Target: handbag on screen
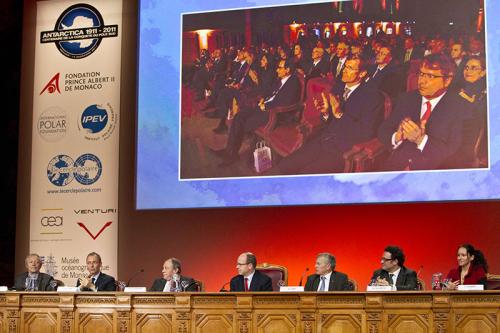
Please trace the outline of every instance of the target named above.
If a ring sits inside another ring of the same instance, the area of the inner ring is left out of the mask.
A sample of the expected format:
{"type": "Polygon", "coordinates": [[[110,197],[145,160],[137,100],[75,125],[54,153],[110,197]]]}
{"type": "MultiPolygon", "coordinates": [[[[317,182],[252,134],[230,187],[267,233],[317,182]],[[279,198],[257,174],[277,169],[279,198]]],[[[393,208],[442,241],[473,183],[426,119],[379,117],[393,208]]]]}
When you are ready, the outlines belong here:
{"type": "Polygon", "coordinates": [[[261,141],[256,144],[256,148],[254,151],[254,161],[255,169],[257,173],[261,173],[271,168],[272,167],[272,163],[271,148],[266,145],[265,141],[261,141]]]}

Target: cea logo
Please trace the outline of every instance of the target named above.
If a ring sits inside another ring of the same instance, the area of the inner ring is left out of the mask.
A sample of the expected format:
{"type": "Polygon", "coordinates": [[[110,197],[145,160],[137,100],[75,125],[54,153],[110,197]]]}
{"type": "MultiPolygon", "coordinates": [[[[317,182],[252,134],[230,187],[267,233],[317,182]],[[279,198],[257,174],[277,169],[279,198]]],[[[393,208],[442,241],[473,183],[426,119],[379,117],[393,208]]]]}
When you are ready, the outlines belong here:
{"type": "Polygon", "coordinates": [[[41,218],[41,225],[44,227],[53,227],[62,226],[63,224],[63,217],[61,216],[45,216],[41,218]]]}

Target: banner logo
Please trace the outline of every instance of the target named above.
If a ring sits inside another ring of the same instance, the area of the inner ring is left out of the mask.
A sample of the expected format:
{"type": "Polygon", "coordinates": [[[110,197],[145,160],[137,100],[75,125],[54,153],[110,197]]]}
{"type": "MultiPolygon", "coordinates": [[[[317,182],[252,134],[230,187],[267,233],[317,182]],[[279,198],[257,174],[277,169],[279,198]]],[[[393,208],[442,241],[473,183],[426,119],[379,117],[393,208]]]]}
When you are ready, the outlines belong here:
{"type": "Polygon", "coordinates": [[[66,136],[67,130],[67,117],[66,112],[62,108],[56,107],[50,107],[44,111],[38,118],[37,129],[39,134],[45,141],[50,142],[55,142],[60,140],[66,136]]]}
{"type": "Polygon", "coordinates": [[[69,7],[60,15],[55,25],[54,30],[41,32],[40,39],[40,43],[55,43],[57,48],[64,56],[74,59],[80,59],[88,56],[94,52],[100,44],[103,38],[114,37],[118,37],[118,25],[105,25],[102,16],[96,8],[90,5],[81,3],[69,7]]]}
{"type": "Polygon", "coordinates": [[[68,155],[57,155],[49,161],[47,168],[47,177],[52,184],[60,187],[65,186],[75,179],[82,185],[90,185],[95,183],[100,177],[102,173],[102,164],[98,157],[92,154],[87,154],[80,155],[75,162],[68,155]]]}
{"type": "Polygon", "coordinates": [[[41,225],[44,227],[53,227],[62,226],[63,224],[63,217],[61,216],[45,216],[41,218],[41,225]]]}
{"type": "Polygon", "coordinates": [[[61,92],[59,86],[59,81],[60,73],[57,73],[46,85],[42,90],[40,93],[41,96],[46,90],[49,94],[51,94],[57,91],[60,95],[61,92]]]}
{"type": "Polygon", "coordinates": [[[107,221],[104,226],[100,229],[96,235],[93,235],[89,230],[82,222],[78,222],[77,224],[86,231],[93,240],[96,240],[104,230],[112,224],[112,222],[111,221],[107,221]]]}
{"type": "Polygon", "coordinates": [[[102,105],[95,104],[88,106],[83,112],[78,123],[78,129],[86,134],[83,136],[88,140],[96,141],[102,139],[107,140],[112,134],[116,126],[117,116],[109,103],[102,105]]]}

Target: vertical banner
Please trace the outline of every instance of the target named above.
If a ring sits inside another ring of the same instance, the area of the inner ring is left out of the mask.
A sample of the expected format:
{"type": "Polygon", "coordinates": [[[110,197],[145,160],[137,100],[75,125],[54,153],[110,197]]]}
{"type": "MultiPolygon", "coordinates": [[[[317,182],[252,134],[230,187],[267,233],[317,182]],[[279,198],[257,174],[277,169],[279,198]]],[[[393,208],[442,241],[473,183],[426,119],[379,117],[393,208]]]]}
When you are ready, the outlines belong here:
{"type": "Polygon", "coordinates": [[[37,8],[33,116],[30,224],[30,252],[38,253],[44,260],[43,270],[70,286],[76,285],[77,278],[87,275],[85,260],[88,253],[96,252],[101,255],[103,263],[102,270],[116,277],[117,270],[119,137],[121,37],[122,0],[94,1],[66,1],[54,0],[37,2],[37,8]]]}

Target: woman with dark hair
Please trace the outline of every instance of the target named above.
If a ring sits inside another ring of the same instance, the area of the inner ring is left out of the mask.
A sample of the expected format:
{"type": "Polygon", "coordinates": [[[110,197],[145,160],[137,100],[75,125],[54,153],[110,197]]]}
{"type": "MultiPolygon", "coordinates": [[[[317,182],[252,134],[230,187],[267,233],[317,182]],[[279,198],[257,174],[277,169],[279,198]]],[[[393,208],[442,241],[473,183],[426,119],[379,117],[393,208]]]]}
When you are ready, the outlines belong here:
{"type": "Polygon", "coordinates": [[[277,77],[274,64],[273,63],[272,57],[266,54],[263,54],[260,59],[260,64],[258,72],[259,81],[258,86],[259,96],[267,96],[272,94],[273,85],[277,77]]]}
{"type": "Polygon", "coordinates": [[[452,290],[457,289],[458,285],[462,285],[483,284],[486,290],[486,274],[488,271],[488,266],[485,258],[482,252],[476,249],[471,244],[461,244],[457,251],[457,257],[458,267],[453,269],[448,273],[447,278],[450,282],[446,283],[445,285],[447,289],[452,290]]]}

